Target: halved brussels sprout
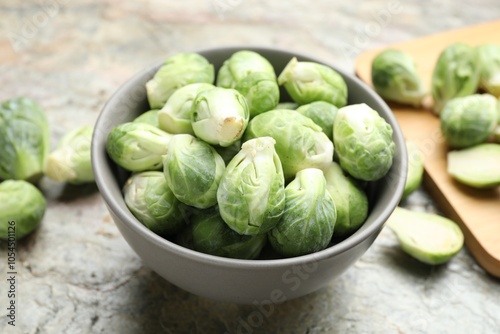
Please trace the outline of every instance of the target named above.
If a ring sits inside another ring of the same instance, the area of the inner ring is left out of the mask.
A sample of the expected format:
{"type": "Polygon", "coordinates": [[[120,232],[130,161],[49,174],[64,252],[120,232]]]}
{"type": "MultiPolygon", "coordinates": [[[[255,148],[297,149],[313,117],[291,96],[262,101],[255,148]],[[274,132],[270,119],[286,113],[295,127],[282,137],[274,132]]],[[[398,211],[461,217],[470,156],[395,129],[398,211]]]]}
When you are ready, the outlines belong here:
{"type": "Polygon", "coordinates": [[[156,73],[152,79],[146,83],[147,96],[150,105],[152,109],[161,109],[175,90],[192,83],[208,83],[212,84],[214,81],[214,67],[201,55],[194,53],[180,53],[168,58],[156,73]]]}
{"type": "Polygon", "coordinates": [[[447,102],[451,99],[457,97],[461,97],[473,94],[477,90],[479,77],[477,54],[474,48],[462,43],[456,43],[450,45],[443,50],[440,55],[434,68],[431,81],[431,91],[434,102],[434,112],[439,115],[447,102]]]}
{"type": "Polygon", "coordinates": [[[46,200],[40,191],[33,185],[23,180],[7,180],[0,183],[0,239],[6,240],[12,238],[18,241],[30,233],[40,224],[46,209],[46,200]]]}
{"type": "Polygon", "coordinates": [[[79,184],[89,182],[93,182],[95,179],[92,168],[91,159],[91,143],[93,131],[93,126],[85,126],[74,129],[63,136],[56,150],[52,151],[48,157],[45,169],[45,174],[52,179],[61,182],[68,182],[74,184],[79,184]]]}
{"type": "Polygon", "coordinates": [[[249,119],[249,112],[245,97],[236,90],[216,87],[212,89],[203,91],[198,94],[193,102],[191,118],[194,134],[199,138],[210,144],[219,145],[223,147],[230,146],[241,138],[247,126],[249,119]]]}
{"type": "Polygon", "coordinates": [[[169,143],[168,150],[163,159],[164,171],[165,178],[169,187],[178,199],[185,204],[201,209],[210,207],[216,204],[217,200],[217,191],[225,166],[224,161],[214,148],[205,142],[189,134],[179,134],[173,136],[169,143]]]}
{"type": "Polygon", "coordinates": [[[196,83],[187,85],[175,91],[168,100],[165,105],[160,111],[158,115],[159,128],[167,132],[173,134],[178,134],[185,133],[194,135],[191,122],[192,106],[194,100],[199,92],[206,90],[216,88],[212,84],[204,83],[196,83]]]}
{"type": "Polygon", "coordinates": [[[166,235],[171,235],[179,231],[185,223],[185,220],[182,203],[177,199],[166,183],[163,173],[158,171],[147,171],[131,175],[125,184],[123,190],[125,203],[134,216],[145,226],[153,232],[163,236],[166,235]]]}
{"type": "Polygon", "coordinates": [[[222,218],[217,210],[211,208],[194,217],[191,223],[192,237],[193,248],[198,251],[213,255],[225,257],[243,259],[254,259],[258,257],[267,240],[266,234],[252,236],[246,235],[241,235],[229,228],[222,218]]]}
{"type": "Polygon", "coordinates": [[[119,125],[112,129],[107,138],[106,147],[108,154],[115,163],[127,170],[137,172],[149,170],[158,170],[162,168],[162,156],[166,154],[169,143],[173,135],[167,133],[152,125],[138,122],[127,122],[119,125]]]}
{"type": "Polygon", "coordinates": [[[406,144],[408,159],[408,165],[407,176],[405,186],[402,197],[403,200],[409,195],[419,188],[422,182],[423,175],[424,169],[424,162],[422,153],[418,146],[415,142],[407,141],[406,144]]]}
{"type": "Polygon", "coordinates": [[[146,123],[154,126],[158,128],[159,128],[159,124],[158,115],[160,110],[158,109],[153,109],[148,111],[147,111],[137,117],[133,120],[133,122],[146,123]]]}
{"type": "Polygon", "coordinates": [[[349,235],[356,231],[364,222],[368,214],[368,199],[366,194],[359,182],[345,173],[337,163],[332,162],[330,166],[324,175],[326,180],[326,189],[331,196],[335,204],[337,216],[334,233],[334,237],[344,237],[349,235]]]}
{"type": "Polygon", "coordinates": [[[305,168],[317,168],[325,170],[329,165],[333,158],[334,146],[320,127],[307,117],[294,110],[271,110],[255,117],[250,121],[244,136],[244,141],[254,138],[268,136],[273,137],[276,142],[275,148],[282,165],[285,178],[288,179],[293,178],[297,172],[305,168]]]}
{"type": "Polygon", "coordinates": [[[400,243],[402,250],[411,256],[420,261],[427,264],[436,265],[444,263],[448,261],[460,251],[464,242],[464,237],[462,232],[456,223],[444,217],[435,214],[423,212],[417,212],[397,207],[386,223],[386,224],[396,235],[400,243]]]}
{"type": "Polygon", "coordinates": [[[497,97],[500,97],[500,44],[484,44],[477,47],[478,57],[480,72],[479,86],[485,90],[489,93],[497,97]]]}
{"type": "Polygon", "coordinates": [[[333,141],[333,126],[334,120],[338,110],[338,108],[332,104],[327,102],[321,101],[317,101],[309,104],[303,105],[296,109],[296,111],[313,120],[316,124],[320,126],[329,139],[333,141]]]}
{"type": "Polygon", "coordinates": [[[393,131],[390,125],[374,110],[367,105],[363,103],[347,106],[339,109],[335,118],[333,132],[335,146],[341,166],[345,170],[352,176],[359,179],[367,181],[373,181],[381,178],[386,175],[392,165],[395,149],[395,144],[392,138],[393,131]]]}
{"type": "Polygon", "coordinates": [[[347,104],[347,86],[342,76],[331,68],[325,65],[313,62],[300,61],[293,57],[278,77],[278,83],[284,86],[286,90],[294,101],[300,105],[311,103],[317,101],[326,101],[340,108],[347,104]]]}
{"type": "Polygon", "coordinates": [[[333,199],[326,189],[326,181],[321,170],[314,168],[308,168],[298,172],[295,179],[286,186],[285,191],[286,200],[285,203],[285,209],[282,217],[276,226],[268,234],[268,238],[273,248],[279,253],[285,256],[298,256],[316,252],[326,248],[330,242],[333,234],[337,216],[336,209],[333,199]]]}
{"type": "Polygon", "coordinates": [[[32,100],[27,98],[15,98],[3,102],[0,107],[0,179],[14,179],[27,180],[31,182],[37,182],[43,174],[43,171],[49,151],[49,126],[45,113],[39,104],[32,100]]]}
{"type": "Polygon", "coordinates": [[[371,70],[371,76],[373,85],[378,94],[386,100],[416,106],[420,105],[427,92],[416,69],[415,63],[409,54],[399,50],[391,49],[386,49],[378,54],[373,60],[371,70]]]}
{"type": "Polygon", "coordinates": [[[447,102],[440,115],[440,123],[442,132],[448,144],[454,148],[462,148],[469,147],[484,142],[491,134],[497,123],[497,101],[492,95],[486,94],[476,94],[464,97],[455,98],[447,102]]]}
{"type": "Polygon", "coordinates": [[[230,228],[240,234],[249,235],[263,234],[273,228],[278,222],[283,212],[285,203],[284,178],[281,164],[274,148],[275,140],[269,137],[254,138],[242,144],[241,151],[231,160],[224,173],[217,192],[217,200],[219,207],[219,211],[223,219],[230,228]]]}
{"type": "Polygon", "coordinates": [[[465,149],[452,151],[448,152],[447,159],[447,173],[461,183],[477,188],[492,188],[500,185],[500,144],[490,143],[484,143],[465,149]]]}

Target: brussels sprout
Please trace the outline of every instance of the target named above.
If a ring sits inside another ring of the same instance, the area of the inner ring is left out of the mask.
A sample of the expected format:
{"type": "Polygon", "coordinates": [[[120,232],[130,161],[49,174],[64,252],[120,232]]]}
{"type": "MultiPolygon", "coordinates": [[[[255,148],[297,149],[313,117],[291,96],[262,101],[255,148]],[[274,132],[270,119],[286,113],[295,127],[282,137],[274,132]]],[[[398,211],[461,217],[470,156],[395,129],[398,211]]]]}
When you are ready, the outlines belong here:
{"type": "Polygon", "coordinates": [[[423,156],[417,144],[416,143],[407,141],[406,144],[408,159],[408,165],[407,176],[405,185],[402,197],[403,200],[409,195],[419,188],[422,182],[423,174],[424,171],[423,156]]]}
{"type": "Polygon", "coordinates": [[[403,251],[418,260],[424,263],[434,265],[445,263],[458,253],[462,247],[464,242],[464,237],[462,232],[456,223],[444,217],[435,214],[423,212],[417,212],[397,207],[386,223],[387,225],[396,235],[403,251]]]}
{"type": "Polygon", "coordinates": [[[431,91],[434,102],[434,112],[439,115],[448,100],[457,97],[461,97],[473,94],[477,90],[479,77],[479,73],[477,63],[477,55],[474,48],[461,43],[455,43],[444,49],[441,53],[434,68],[431,81],[431,91]]]}
{"type": "Polygon", "coordinates": [[[447,159],[447,173],[461,183],[477,188],[492,188],[500,184],[500,144],[490,143],[484,143],[465,149],[452,151],[448,152],[447,159]]]}
{"type": "Polygon", "coordinates": [[[297,110],[298,112],[311,119],[318,125],[322,128],[323,132],[327,135],[330,140],[333,140],[333,125],[334,121],[338,108],[330,103],[322,101],[317,101],[299,107],[297,110]]]}
{"type": "Polygon", "coordinates": [[[0,179],[16,179],[27,180],[31,182],[37,182],[42,175],[47,156],[49,152],[49,125],[45,114],[41,106],[31,99],[25,98],[16,98],[3,102],[0,106],[0,179]]]}
{"type": "Polygon", "coordinates": [[[297,256],[311,253],[319,251],[327,247],[331,240],[333,234],[337,216],[335,204],[332,198],[326,189],[326,181],[321,170],[313,168],[308,168],[298,172],[295,179],[286,186],[285,191],[286,200],[285,203],[285,209],[282,217],[275,228],[268,233],[268,238],[273,248],[279,253],[285,256],[297,256]]]}
{"type": "Polygon", "coordinates": [[[250,121],[244,136],[244,141],[254,138],[268,136],[273,137],[276,141],[275,149],[281,161],[285,178],[288,179],[293,178],[298,171],[309,167],[322,169],[326,169],[329,165],[333,158],[333,144],[322,131],[321,127],[317,125],[309,118],[293,110],[271,110],[255,117],[250,121]]]}
{"type": "Polygon", "coordinates": [[[192,105],[195,98],[199,92],[214,88],[213,84],[203,83],[196,83],[194,84],[190,84],[176,90],[171,96],[159,113],[158,116],[159,125],[160,129],[172,134],[179,134],[181,133],[194,134],[191,123],[192,105]]]}
{"type": "Polygon", "coordinates": [[[83,126],[67,133],[61,140],[56,150],[50,153],[48,157],[45,169],[45,174],[52,179],[61,182],[68,182],[73,184],[77,184],[95,181],[91,163],[91,153],[90,153],[93,130],[93,126],[83,126]]]}
{"type": "Polygon", "coordinates": [[[243,143],[241,150],[231,161],[223,174],[217,194],[217,200],[222,218],[230,228],[240,234],[249,235],[263,234],[273,228],[278,222],[283,212],[285,203],[284,178],[281,164],[274,148],[275,140],[269,137],[261,137],[243,143]]]}
{"type": "Polygon", "coordinates": [[[395,149],[395,144],[392,139],[392,135],[393,131],[390,125],[374,110],[367,105],[363,103],[347,106],[339,109],[335,118],[333,132],[335,146],[341,166],[345,170],[352,176],[359,179],[367,181],[373,181],[381,178],[386,175],[392,165],[395,149]]]}
{"type": "Polygon", "coordinates": [[[332,162],[330,166],[324,175],[326,180],[326,189],[331,196],[335,204],[337,216],[335,224],[334,236],[339,237],[344,237],[349,235],[356,231],[364,222],[368,214],[368,199],[366,194],[358,182],[350,176],[344,174],[344,172],[337,163],[332,162]]]}
{"type": "Polygon", "coordinates": [[[297,103],[293,102],[281,102],[272,109],[280,109],[295,110],[297,109],[299,105],[297,103]]]}
{"type": "Polygon", "coordinates": [[[242,80],[238,82],[235,88],[238,91],[246,98],[249,109],[250,117],[253,117],[263,112],[273,109],[278,104],[280,95],[279,88],[275,76],[271,76],[267,73],[261,72],[256,72],[250,74],[242,80]]]}
{"type": "Polygon", "coordinates": [[[159,121],[158,119],[159,109],[153,109],[148,111],[147,111],[137,117],[133,120],[133,122],[146,123],[154,126],[159,128],[159,121]]]}
{"type": "Polygon", "coordinates": [[[163,173],[158,171],[147,171],[131,175],[125,184],[123,190],[125,203],[134,216],[145,226],[153,232],[160,235],[172,235],[181,229],[185,220],[182,203],[175,197],[173,193],[167,185],[163,173]]]}
{"type": "Polygon", "coordinates": [[[6,180],[0,184],[0,239],[6,240],[13,237],[18,240],[29,234],[38,226],[42,219],[46,208],[46,200],[40,191],[33,185],[23,180],[6,180]]]}
{"type": "Polygon", "coordinates": [[[294,56],[278,77],[278,83],[284,86],[286,90],[294,101],[301,105],[321,100],[331,103],[337,107],[344,107],[347,103],[347,87],[345,82],[341,75],[331,68],[325,65],[313,62],[298,61],[294,56]]]}
{"type": "Polygon", "coordinates": [[[150,124],[135,122],[130,122],[121,124],[112,129],[108,136],[106,146],[107,151],[112,160],[119,165],[127,170],[137,172],[149,170],[160,170],[162,167],[162,156],[166,154],[169,142],[173,135],[167,133],[150,124]]]}
{"type": "Polygon", "coordinates": [[[200,215],[195,216],[192,221],[192,236],[193,248],[197,251],[213,255],[232,258],[247,259],[254,259],[258,257],[267,240],[266,234],[257,235],[255,236],[241,235],[229,228],[216,209],[208,209],[200,215]]]}
{"type": "Polygon", "coordinates": [[[203,209],[215,205],[217,201],[217,191],[225,166],[223,159],[210,145],[189,134],[179,134],[173,136],[169,143],[168,150],[163,159],[165,178],[169,187],[178,199],[185,204],[203,209]]]}
{"type": "Polygon", "coordinates": [[[421,105],[423,99],[427,93],[425,88],[417,71],[414,60],[406,53],[402,51],[393,49],[386,49],[377,55],[372,62],[371,73],[372,82],[375,89],[380,96],[387,100],[404,104],[408,104],[416,106],[421,105]]]}
{"type": "Polygon", "coordinates": [[[489,137],[497,123],[497,109],[496,111],[497,102],[495,98],[488,94],[476,94],[468,96],[457,98],[448,101],[440,115],[440,124],[443,135],[449,145],[455,148],[463,148],[472,146],[483,142],[489,137]]]}
{"type": "Polygon", "coordinates": [[[241,138],[247,126],[249,118],[249,113],[248,106],[244,97],[237,90],[216,87],[212,89],[203,91],[198,94],[193,102],[191,120],[194,133],[197,137],[210,144],[219,145],[223,147],[230,146],[241,138]]]}
{"type": "Polygon", "coordinates": [[[259,54],[255,52],[247,50],[243,50],[235,53],[228,59],[223,64],[219,70],[217,77],[217,86],[225,88],[236,88],[237,84],[243,80],[249,75],[256,72],[261,72],[268,75],[268,77],[272,79],[276,77],[273,67],[270,62],[259,54]]]}
{"type": "Polygon", "coordinates": [[[152,79],[146,83],[147,96],[150,105],[152,109],[161,109],[175,90],[192,83],[208,83],[212,84],[214,81],[214,67],[201,55],[194,53],[180,53],[168,58],[156,73],[152,79]]]}
{"type": "Polygon", "coordinates": [[[480,73],[479,76],[479,86],[489,93],[497,97],[500,97],[500,44],[484,44],[477,47],[478,58],[479,68],[480,73]]]}

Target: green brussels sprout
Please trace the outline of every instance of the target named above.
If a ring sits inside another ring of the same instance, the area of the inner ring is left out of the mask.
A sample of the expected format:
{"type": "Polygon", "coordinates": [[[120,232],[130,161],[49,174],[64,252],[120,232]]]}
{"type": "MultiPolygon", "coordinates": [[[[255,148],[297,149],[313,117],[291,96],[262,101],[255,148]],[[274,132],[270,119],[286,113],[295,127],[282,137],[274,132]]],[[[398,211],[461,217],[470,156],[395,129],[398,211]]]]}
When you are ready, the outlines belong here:
{"type": "Polygon", "coordinates": [[[319,125],[330,140],[333,140],[333,125],[334,121],[338,108],[332,104],[327,102],[321,101],[317,101],[309,104],[303,105],[296,109],[296,111],[307,117],[311,119],[318,125],[319,125]]]}
{"type": "Polygon", "coordinates": [[[284,85],[286,90],[294,101],[301,105],[321,100],[332,104],[339,108],[347,105],[347,86],[341,75],[331,68],[325,65],[313,62],[299,61],[294,56],[279,76],[278,81],[279,85],[284,85]]]}
{"type": "Polygon", "coordinates": [[[3,102],[0,106],[0,179],[13,179],[26,180],[32,182],[37,182],[43,174],[43,171],[49,151],[49,125],[45,114],[41,106],[31,99],[25,98],[15,98],[3,102]]]}
{"type": "Polygon", "coordinates": [[[393,131],[390,125],[374,110],[367,105],[363,103],[347,106],[339,109],[335,118],[333,132],[335,146],[339,159],[341,167],[354,177],[362,180],[369,181],[377,180],[386,175],[392,165],[395,149],[395,144],[392,138],[393,131]]]}
{"type": "Polygon", "coordinates": [[[281,102],[272,109],[280,109],[295,110],[297,109],[299,105],[295,102],[281,102]]]}
{"type": "Polygon", "coordinates": [[[209,144],[189,134],[179,134],[173,136],[169,144],[167,152],[163,159],[164,171],[165,178],[169,187],[175,195],[182,203],[202,209],[210,207],[216,204],[217,200],[217,191],[225,166],[223,159],[209,144]]]}
{"type": "Polygon", "coordinates": [[[135,122],[127,122],[119,125],[112,129],[108,136],[106,144],[107,152],[111,159],[120,166],[129,171],[138,172],[149,170],[160,170],[162,167],[162,156],[167,153],[169,142],[173,135],[169,134],[150,124],[135,122]]]}
{"type": "Polygon", "coordinates": [[[191,118],[194,134],[199,138],[210,144],[217,145],[224,147],[230,146],[241,138],[247,126],[249,119],[249,112],[245,97],[236,90],[216,87],[212,89],[203,91],[198,94],[193,102],[191,118]]]}
{"type": "Polygon", "coordinates": [[[230,162],[223,175],[217,193],[217,199],[220,215],[230,228],[240,234],[249,235],[263,234],[273,228],[278,222],[283,212],[285,203],[284,178],[281,163],[274,148],[275,140],[269,137],[262,137],[253,139],[243,143],[241,150],[230,162]]]}
{"type": "Polygon", "coordinates": [[[248,75],[242,80],[238,82],[235,88],[238,91],[246,98],[249,109],[250,117],[253,117],[261,113],[271,110],[278,104],[280,95],[279,88],[275,76],[271,76],[267,73],[261,72],[256,72],[248,75]]]}
{"type": "Polygon", "coordinates": [[[402,250],[414,258],[424,263],[432,265],[437,265],[447,262],[459,252],[463,246],[464,241],[464,237],[462,232],[456,223],[444,217],[431,213],[411,211],[397,206],[396,208],[385,224],[394,232],[398,239],[402,250]]]}
{"type": "Polygon", "coordinates": [[[237,84],[251,74],[257,72],[261,72],[267,74],[271,79],[276,77],[274,69],[270,62],[259,54],[253,51],[243,50],[234,53],[230,58],[225,61],[219,70],[217,77],[217,86],[225,88],[236,88],[237,84]]]}
{"type": "Polygon", "coordinates": [[[84,126],[74,129],[63,136],[56,150],[49,154],[45,168],[45,173],[47,177],[60,182],[67,182],[73,184],[79,184],[89,182],[93,182],[95,179],[92,168],[91,161],[91,143],[93,131],[93,126],[84,126]]]}
{"type": "Polygon", "coordinates": [[[30,183],[23,180],[7,180],[0,183],[0,239],[8,240],[12,238],[19,240],[29,234],[38,226],[42,219],[46,209],[46,200],[40,191],[30,183]]]}
{"type": "Polygon", "coordinates": [[[479,68],[480,73],[479,76],[479,86],[489,93],[497,97],[500,97],[500,44],[484,44],[477,47],[478,58],[479,68]]]}
{"type": "Polygon", "coordinates": [[[449,46],[442,51],[433,70],[431,81],[431,91],[434,102],[434,112],[439,115],[448,100],[457,97],[461,97],[473,94],[477,90],[479,77],[479,73],[477,63],[477,54],[474,48],[461,43],[456,43],[449,46]]]}
{"type": "Polygon", "coordinates": [[[195,98],[199,92],[214,88],[213,84],[203,83],[196,83],[194,84],[190,84],[176,90],[171,96],[159,113],[158,116],[159,125],[160,129],[172,134],[178,134],[185,133],[194,135],[191,123],[192,105],[195,98]]]}
{"type": "Polygon", "coordinates": [[[365,221],[368,214],[368,199],[366,193],[360,185],[358,181],[349,176],[344,173],[339,164],[332,162],[330,166],[324,175],[326,180],[326,189],[331,196],[335,205],[337,216],[335,224],[334,237],[345,237],[355,232],[365,221]]]}
{"type": "Polygon", "coordinates": [[[332,198],[326,189],[326,181],[321,170],[313,168],[308,168],[298,172],[294,180],[287,185],[285,189],[285,209],[282,217],[274,229],[268,233],[268,239],[272,247],[279,253],[285,256],[298,256],[316,252],[326,248],[330,242],[333,234],[337,218],[336,207],[332,198]]]}
{"type": "Polygon", "coordinates": [[[296,111],[292,110],[271,110],[255,117],[250,121],[244,136],[244,141],[259,137],[269,136],[274,138],[276,142],[275,148],[282,165],[285,179],[293,178],[297,172],[305,168],[313,168],[326,169],[332,160],[334,148],[332,143],[323,132],[320,126],[316,125],[312,120],[296,111]]]}
{"type": "Polygon", "coordinates": [[[371,73],[371,77],[373,85],[377,93],[386,100],[406,104],[417,106],[422,104],[422,100],[426,96],[427,92],[417,71],[414,60],[406,53],[402,51],[393,49],[386,49],[377,55],[372,62],[371,73]]]}
{"type": "Polygon", "coordinates": [[[153,78],[146,83],[146,88],[149,104],[152,109],[161,109],[175,90],[192,83],[208,83],[212,84],[214,81],[214,67],[201,55],[194,53],[179,53],[167,59],[156,73],[153,78]]]}
{"type": "Polygon", "coordinates": [[[229,228],[216,209],[208,209],[201,214],[194,217],[191,223],[193,248],[197,251],[213,255],[231,258],[246,259],[254,259],[258,257],[267,240],[266,234],[252,236],[246,235],[241,235],[229,228]]]}
{"type": "Polygon", "coordinates": [[[154,126],[158,128],[159,128],[159,124],[158,115],[160,110],[158,109],[153,109],[148,111],[147,111],[137,117],[133,120],[133,122],[146,123],[154,126]]]}
{"type": "Polygon", "coordinates": [[[462,148],[469,147],[484,142],[491,134],[497,123],[497,102],[495,98],[488,94],[475,94],[469,96],[451,99],[447,102],[440,115],[440,122],[441,130],[446,141],[452,148],[462,148]]]}
{"type": "Polygon", "coordinates": [[[490,143],[484,143],[466,149],[450,151],[447,156],[447,170],[448,174],[461,183],[476,188],[492,188],[500,185],[500,144],[490,143]]]}
{"type": "Polygon", "coordinates": [[[408,164],[407,175],[404,189],[402,199],[404,199],[420,187],[422,181],[424,169],[424,162],[422,153],[419,148],[417,144],[413,142],[407,141],[406,144],[408,159],[408,164]]]}
{"type": "Polygon", "coordinates": [[[125,203],[134,216],[145,226],[154,233],[161,235],[170,235],[174,234],[180,230],[184,224],[185,220],[182,203],[177,199],[166,183],[163,173],[159,171],[147,171],[132,175],[126,182],[123,189],[125,203]]]}

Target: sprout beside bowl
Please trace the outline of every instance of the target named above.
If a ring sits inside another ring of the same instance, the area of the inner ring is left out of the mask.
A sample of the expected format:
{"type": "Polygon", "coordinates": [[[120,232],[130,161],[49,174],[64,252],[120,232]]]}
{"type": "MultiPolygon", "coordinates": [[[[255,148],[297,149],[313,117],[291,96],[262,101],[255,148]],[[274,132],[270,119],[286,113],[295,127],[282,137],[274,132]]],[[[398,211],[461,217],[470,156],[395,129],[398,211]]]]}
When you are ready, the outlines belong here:
{"type": "MultiPolygon", "coordinates": [[[[288,258],[248,260],[226,258],[202,253],[181,246],[150,231],[136,219],[127,207],[123,198],[122,188],[130,174],[119,167],[106,155],[106,138],[113,127],[132,120],[149,109],[145,85],[152,77],[161,64],[157,64],[137,74],[128,81],[112,96],[103,109],[97,121],[92,142],[92,162],[97,184],[112,217],[124,238],[146,265],[170,282],[183,289],[200,296],[222,301],[248,304],[285,301],[305,295],[319,289],[341,274],[361,257],[377,237],[385,222],[399,202],[404,188],[407,166],[407,160],[404,139],[397,123],[389,108],[381,98],[352,74],[346,73],[332,65],[312,58],[281,50],[260,48],[239,48],[235,47],[196,51],[209,60],[217,71],[231,55],[240,50],[253,50],[271,62],[277,74],[281,72],[293,56],[300,61],[312,61],[328,65],[340,73],[346,82],[349,94],[348,104],[365,103],[377,111],[393,128],[393,139],[396,145],[393,165],[385,177],[368,185],[367,192],[370,205],[367,220],[356,232],[344,240],[316,253],[288,258]]],[[[283,89],[281,101],[291,100],[283,89]]]]}

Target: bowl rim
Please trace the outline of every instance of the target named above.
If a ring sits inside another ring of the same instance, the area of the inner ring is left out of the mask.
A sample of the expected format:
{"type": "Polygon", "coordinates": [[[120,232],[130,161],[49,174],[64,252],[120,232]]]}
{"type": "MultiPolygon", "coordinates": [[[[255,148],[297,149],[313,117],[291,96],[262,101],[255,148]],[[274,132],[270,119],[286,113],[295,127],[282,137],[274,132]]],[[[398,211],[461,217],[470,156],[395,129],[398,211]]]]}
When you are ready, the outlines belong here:
{"type": "MultiPolygon", "coordinates": [[[[383,99],[373,90],[353,73],[349,73],[331,63],[309,55],[291,50],[276,48],[253,46],[225,46],[188,51],[201,54],[214,53],[224,51],[230,53],[242,50],[247,50],[286,54],[300,58],[308,59],[328,66],[332,68],[344,77],[347,77],[364,90],[384,109],[384,118],[389,119],[393,129],[393,139],[396,143],[396,151],[399,147],[401,158],[400,162],[403,174],[399,177],[392,195],[386,205],[370,226],[356,232],[352,235],[338,243],[314,253],[294,257],[273,259],[256,259],[252,260],[227,258],[199,252],[177,244],[156,234],[148,229],[136,219],[130,211],[122,210],[118,203],[118,199],[113,197],[108,185],[112,180],[106,180],[101,173],[101,168],[107,166],[106,153],[101,151],[105,146],[105,138],[99,135],[99,131],[94,131],[92,138],[91,150],[92,166],[95,176],[97,186],[109,210],[121,220],[124,226],[159,247],[189,260],[205,264],[209,263],[220,267],[244,269],[260,269],[296,266],[324,260],[348,251],[361,243],[375,233],[381,230],[386,221],[399,203],[404,189],[407,167],[407,155],[402,132],[392,111],[383,99]]],[[[153,74],[163,61],[148,66],[136,73],[124,82],[110,97],[101,110],[95,124],[95,129],[98,130],[109,112],[111,103],[125,92],[134,86],[134,82],[149,72],[153,74]]]]}

